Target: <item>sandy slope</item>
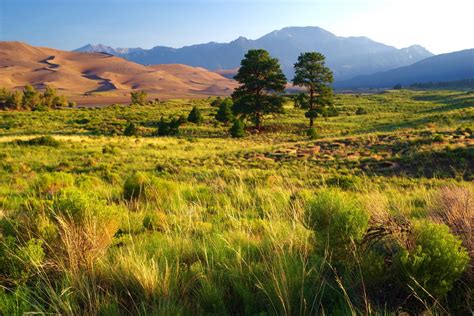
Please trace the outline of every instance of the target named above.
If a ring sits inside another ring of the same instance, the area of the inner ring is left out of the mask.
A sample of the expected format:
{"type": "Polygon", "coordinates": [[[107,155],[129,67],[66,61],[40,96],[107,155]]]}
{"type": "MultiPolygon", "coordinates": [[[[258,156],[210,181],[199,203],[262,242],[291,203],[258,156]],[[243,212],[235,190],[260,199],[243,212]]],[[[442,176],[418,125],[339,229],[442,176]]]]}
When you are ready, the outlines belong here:
{"type": "Polygon", "coordinates": [[[107,99],[116,102],[127,101],[129,92],[133,90],[146,90],[152,97],[161,98],[198,97],[212,95],[229,95],[237,84],[235,82],[215,73],[199,68],[182,65],[166,65],[144,66],[104,53],[86,53],[72,52],[40,47],[35,47],[19,42],[0,42],[0,86],[12,89],[21,89],[25,84],[30,84],[40,89],[47,85],[55,87],[62,93],[82,103],[106,103],[107,99]]]}

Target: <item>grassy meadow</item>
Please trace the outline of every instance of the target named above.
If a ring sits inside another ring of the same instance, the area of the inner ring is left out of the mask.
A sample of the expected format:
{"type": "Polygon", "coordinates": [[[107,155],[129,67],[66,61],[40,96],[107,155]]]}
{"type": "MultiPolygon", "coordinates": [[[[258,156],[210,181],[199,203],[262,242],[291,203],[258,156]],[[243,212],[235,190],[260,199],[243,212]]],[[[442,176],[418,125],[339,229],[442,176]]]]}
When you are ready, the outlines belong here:
{"type": "Polygon", "coordinates": [[[112,106],[100,108],[68,108],[44,111],[0,111],[0,315],[21,315],[28,313],[76,315],[278,315],[435,314],[470,315],[474,308],[472,288],[474,283],[472,225],[474,210],[474,92],[426,91],[422,92],[401,90],[369,95],[336,95],[335,103],[339,116],[316,119],[317,137],[310,139],[306,134],[308,122],[301,109],[295,109],[289,100],[285,105],[285,113],[266,117],[262,132],[249,131],[245,138],[230,138],[227,127],[215,121],[216,108],[210,106],[211,99],[162,101],[154,105],[112,106]],[[157,137],[155,129],[161,117],[187,115],[194,105],[204,114],[204,124],[184,123],[179,136],[157,137]],[[124,128],[132,121],[138,127],[138,136],[123,137],[124,128]]]}

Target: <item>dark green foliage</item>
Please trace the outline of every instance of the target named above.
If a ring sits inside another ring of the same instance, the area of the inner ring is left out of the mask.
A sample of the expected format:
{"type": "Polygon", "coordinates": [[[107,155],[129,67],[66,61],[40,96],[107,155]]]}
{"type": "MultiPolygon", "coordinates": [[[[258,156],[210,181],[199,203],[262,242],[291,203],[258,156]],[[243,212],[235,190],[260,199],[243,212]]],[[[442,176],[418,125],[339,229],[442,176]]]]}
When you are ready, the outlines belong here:
{"type": "Polygon", "coordinates": [[[218,97],[216,98],[209,104],[213,107],[219,107],[221,105],[222,101],[223,101],[221,97],[218,97]]]}
{"type": "Polygon", "coordinates": [[[333,81],[333,75],[331,70],[325,66],[325,56],[317,52],[309,52],[303,53],[298,57],[298,62],[294,65],[295,71],[295,76],[292,83],[296,86],[305,87],[308,91],[309,96],[306,98],[300,97],[297,99],[299,107],[307,109],[305,116],[310,119],[310,127],[314,126],[314,119],[320,116],[324,116],[327,111],[327,107],[331,106],[333,102],[333,93],[330,85],[333,81]]]}
{"type": "Polygon", "coordinates": [[[201,113],[199,109],[195,106],[194,106],[190,112],[187,118],[187,121],[193,123],[197,124],[201,124],[203,122],[203,118],[201,113]]]}
{"type": "Polygon", "coordinates": [[[396,84],[393,88],[395,90],[401,90],[402,89],[402,85],[400,83],[396,84]]]}
{"type": "Polygon", "coordinates": [[[130,122],[127,126],[124,131],[124,135],[127,136],[136,136],[138,131],[134,123],[132,122],[130,122]]]}
{"type": "Polygon", "coordinates": [[[417,83],[411,84],[410,87],[412,89],[418,89],[435,90],[439,89],[440,90],[445,90],[468,89],[474,89],[474,79],[463,79],[465,80],[461,80],[442,82],[435,82],[417,83]]]}
{"type": "Polygon", "coordinates": [[[305,108],[306,105],[307,107],[309,97],[308,96],[306,93],[300,93],[293,95],[293,100],[295,108],[305,108]]]}
{"type": "Polygon", "coordinates": [[[241,63],[238,73],[234,78],[238,81],[240,85],[232,94],[232,98],[234,102],[233,109],[233,113],[250,117],[256,125],[257,129],[261,128],[264,114],[273,113],[281,113],[283,109],[283,98],[278,94],[284,91],[286,83],[286,79],[280,67],[278,60],[271,57],[267,51],[261,49],[253,50],[248,51],[241,63]]]}
{"type": "Polygon", "coordinates": [[[246,132],[245,131],[245,125],[243,121],[241,120],[235,120],[229,131],[231,135],[233,138],[237,138],[244,137],[246,132]]]}
{"type": "Polygon", "coordinates": [[[29,140],[16,140],[11,143],[22,146],[42,146],[55,147],[59,147],[61,144],[61,142],[57,140],[50,136],[43,136],[39,137],[33,138],[29,140]]]}
{"type": "Polygon", "coordinates": [[[216,120],[225,124],[227,124],[234,120],[234,116],[232,110],[233,103],[231,99],[230,98],[226,98],[220,103],[218,111],[215,116],[216,120]]]}
{"type": "Polygon", "coordinates": [[[359,106],[356,110],[355,114],[358,115],[363,115],[367,114],[367,112],[364,108],[360,107],[359,106]]]}
{"type": "Polygon", "coordinates": [[[162,116],[158,124],[157,133],[158,136],[167,136],[178,135],[179,133],[179,126],[183,123],[180,123],[184,120],[180,117],[181,118],[172,118],[168,120],[165,120],[162,116]]]}
{"type": "Polygon", "coordinates": [[[142,91],[131,92],[130,94],[131,100],[131,104],[134,105],[134,104],[139,105],[145,105],[146,101],[147,94],[145,91],[141,90],[142,91]]]}

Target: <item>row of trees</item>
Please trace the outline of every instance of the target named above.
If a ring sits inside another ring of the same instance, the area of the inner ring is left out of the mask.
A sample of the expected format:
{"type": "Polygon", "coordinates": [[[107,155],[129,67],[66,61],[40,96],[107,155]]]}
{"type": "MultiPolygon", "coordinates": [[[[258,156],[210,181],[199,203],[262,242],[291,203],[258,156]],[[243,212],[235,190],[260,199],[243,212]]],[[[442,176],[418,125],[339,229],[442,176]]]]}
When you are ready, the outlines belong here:
{"type": "MultiPolygon", "coordinates": [[[[263,122],[264,115],[272,113],[280,113],[283,109],[283,94],[287,84],[287,80],[281,69],[278,59],[272,58],[266,50],[258,49],[248,51],[241,63],[241,67],[234,79],[238,81],[240,85],[232,95],[233,104],[232,113],[242,119],[249,118],[253,121],[257,129],[261,129],[263,122]]],[[[330,69],[325,66],[325,56],[317,52],[307,52],[301,54],[294,66],[295,74],[293,85],[305,88],[306,92],[299,95],[295,100],[296,105],[307,110],[305,115],[309,120],[309,126],[313,127],[315,117],[328,115],[328,109],[333,105],[333,92],[330,85],[333,81],[333,75],[330,69]]]]}
{"type": "Polygon", "coordinates": [[[64,96],[58,94],[55,88],[47,86],[42,94],[31,85],[26,85],[22,91],[10,91],[4,88],[0,89],[0,109],[25,110],[31,110],[43,108],[52,108],[68,106],[68,105],[73,106],[74,104],[68,102],[64,96]]]}

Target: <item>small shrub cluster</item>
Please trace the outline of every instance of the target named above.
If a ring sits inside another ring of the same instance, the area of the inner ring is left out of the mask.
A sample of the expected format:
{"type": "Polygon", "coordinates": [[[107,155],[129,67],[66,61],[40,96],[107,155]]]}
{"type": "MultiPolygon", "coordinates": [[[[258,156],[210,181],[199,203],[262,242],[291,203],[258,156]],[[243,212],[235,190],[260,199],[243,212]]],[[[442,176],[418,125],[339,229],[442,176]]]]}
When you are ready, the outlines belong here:
{"type": "Polygon", "coordinates": [[[0,109],[21,110],[19,109],[30,110],[44,110],[52,108],[63,107],[74,104],[68,102],[64,96],[58,95],[56,90],[52,87],[47,86],[42,94],[30,85],[26,85],[22,92],[16,91],[9,91],[4,88],[0,90],[0,109]]]}
{"type": "Polygon", "coordinates": [[[58,140],[57,140],[50,136],[40,136],[42,137],[38,137],[27,140],[16,140],[11,143],[13,144],[21,146],[40,146],[55,147],[55,148],[59,147],[62,143],[58,140]]]}
{"type": "Polygon", "coordinates": [[[172,118],[168,120],[167,120],[162,117],[159,122],[158,124],[157,133],[158,136],[174,136],[179,134],[179,128],[184,122],[183,118],[172,118]]]}

